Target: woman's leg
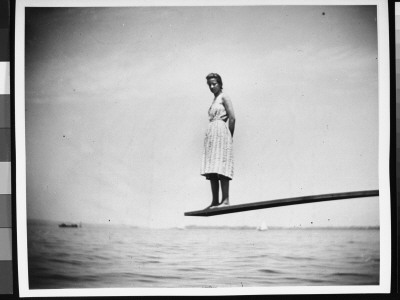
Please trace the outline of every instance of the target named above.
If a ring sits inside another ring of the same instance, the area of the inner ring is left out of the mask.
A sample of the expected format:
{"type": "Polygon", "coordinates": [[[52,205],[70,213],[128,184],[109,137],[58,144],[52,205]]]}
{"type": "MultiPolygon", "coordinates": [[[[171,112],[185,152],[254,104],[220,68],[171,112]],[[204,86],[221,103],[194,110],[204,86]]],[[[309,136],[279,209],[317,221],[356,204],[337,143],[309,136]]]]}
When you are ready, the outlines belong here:
{"type": "Polygon", "coordinates": [[[224,178],[222,178],[220,179],[221,183],[222,196],[222,200],[221,204],[224,205],[229,205],[229,181],[231,180],[224,178]]]}
{"type": "Polygon", "coordinates": [[[212,202],[210,206],[215,206],[219,205],[219,180],[217,179],[210,179],[211,186],[212,192],[212,202]]]}

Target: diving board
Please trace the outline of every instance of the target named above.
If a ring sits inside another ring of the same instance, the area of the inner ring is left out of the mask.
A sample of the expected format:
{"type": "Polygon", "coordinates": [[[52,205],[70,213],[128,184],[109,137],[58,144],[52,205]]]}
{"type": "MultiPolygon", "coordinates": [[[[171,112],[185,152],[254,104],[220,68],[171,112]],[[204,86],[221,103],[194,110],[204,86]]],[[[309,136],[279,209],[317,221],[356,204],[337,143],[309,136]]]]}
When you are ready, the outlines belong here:
{"type": "Polygon", "coordinates": [[[284,206],[317,202],[337,200],[345,199],[358,198],[370,197],[379,196],[379,190],[370,190],[366,191],[361,191],[338,193],[325,194],[281,199],[258,202],[248,203],[244,204],[232,205],[201,210],[197,211],[185,212],[184,215],[187,216],[205,216],[205,217],[217,215],[234,213],[238,212],[277,207],[284,206]]]}

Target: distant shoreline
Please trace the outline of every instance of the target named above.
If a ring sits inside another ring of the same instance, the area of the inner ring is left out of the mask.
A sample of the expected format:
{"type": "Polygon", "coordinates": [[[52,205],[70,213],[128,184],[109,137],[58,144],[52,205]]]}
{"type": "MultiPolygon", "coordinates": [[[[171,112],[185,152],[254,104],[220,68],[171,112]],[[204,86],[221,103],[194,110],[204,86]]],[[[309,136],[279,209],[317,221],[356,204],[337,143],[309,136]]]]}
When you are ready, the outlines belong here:
{"type": "MultiPolygon", "coordinates": [[[[293,226],[289,227],[279,226],[268,226],[268,229],[262,231],[275,230],[280,230],[295,229],[293,230],[302,229],[330,229],[334,230],[341,229],[352,229],[369,230],[371,229],[378,230],[381,228],[378,226],[324,226],[293,226]]],[[[205,226],[189,225],[184,228],[187,229],[217,229],[250,230],[256,230],[260,227],[254,226],[232,226],[234,227],[226,226],[205,226]]]]}
{"type": "MultiPolygon", "coordinates": [[[[270,226],[264,231],[273,230],[286,230],[290,229],[297,230],[324,229],[322,230],[379,230],[381,226],[289,226],[270,226]]],[[[183,227],[177,227],[155,228],[156,229],[181,229],[202,230],[206,229],[233,230],[256,230],[260,227],[256,226],[206,226],[192,225],[188,225],[183,227]]],[[[152,229],[152,228],[141,226],[118,224],[101,224],[91,223],[77,222],[82,224],[82,227],[110,227],[133,228],[152,229]]],[[[67,223],[64,221],[56,221],[33,219],[28,219],[27,222],[28,225],[52,225],[57,226],[62,223],[67,223]]]]}

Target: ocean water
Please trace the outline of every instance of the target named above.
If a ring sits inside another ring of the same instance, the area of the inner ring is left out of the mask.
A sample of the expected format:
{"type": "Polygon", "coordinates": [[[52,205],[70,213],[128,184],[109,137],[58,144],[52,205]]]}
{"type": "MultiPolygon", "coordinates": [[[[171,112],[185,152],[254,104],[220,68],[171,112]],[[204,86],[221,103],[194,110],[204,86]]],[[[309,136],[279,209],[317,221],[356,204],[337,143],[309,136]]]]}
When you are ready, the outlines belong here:
{"type": "Polygon", "coordinates": [[[29,289],[133,287],[150,287],[154,288],[235,287],[308,286],[333,285],[379,285],[379,229],[273,229],[265,231],[259,231],[247,229],[145,229],[141,228],[84,226],[80,228],[60,228],[55,224],[34,224],[28,226],[29,289]]]}

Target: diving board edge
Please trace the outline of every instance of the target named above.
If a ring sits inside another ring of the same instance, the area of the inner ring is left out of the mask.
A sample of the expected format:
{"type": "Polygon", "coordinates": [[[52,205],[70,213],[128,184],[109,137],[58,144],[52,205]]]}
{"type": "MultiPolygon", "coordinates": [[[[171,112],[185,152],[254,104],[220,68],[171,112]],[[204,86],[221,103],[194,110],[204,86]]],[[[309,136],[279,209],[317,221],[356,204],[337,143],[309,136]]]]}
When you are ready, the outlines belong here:
{"type": "Polygon", "coordinates": [[[206,216],[204,217],[225,214],[261,209],[277,207],[284,206],[317,202],[338,200],[355,198],[359,198],[379,196],[379,190],[369,190],[367,191],[361,191],[338,193],[325,194],[308,196],[304,196],[291,198],[287,198],[257,202],[236,205],[232,205],[218,208],[208,209],[196,211],[186,212],[183,214],[186,216],[206,216]]]}

